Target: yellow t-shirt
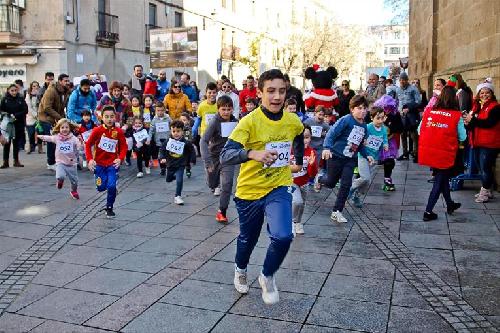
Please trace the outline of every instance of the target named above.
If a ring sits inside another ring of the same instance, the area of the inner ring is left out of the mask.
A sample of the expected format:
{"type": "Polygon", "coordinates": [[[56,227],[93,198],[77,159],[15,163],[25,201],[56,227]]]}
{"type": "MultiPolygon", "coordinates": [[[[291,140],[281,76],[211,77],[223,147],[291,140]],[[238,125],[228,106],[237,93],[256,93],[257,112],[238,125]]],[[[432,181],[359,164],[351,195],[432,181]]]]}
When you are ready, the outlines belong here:
{"type": "Polygon", "coordinates": [[[215,103],[211,105],[206,100],[199,104],[197,113],[198,115],[201,119],[200,129],[199,133],[201,137],[202,136],[207,128],[209,123],[217,112],[217,104],[215,103]]]}
{"type": "Polygon", "coordinates": [[[281,186],[288,186],[292,185],[292,176],[289,164],[291,150],[294,138],[302,132],[304,128],[300,120],[295,114],[284,112],[282,118],[277,121],[270,120],[259,107],[243,118],[241,120],[228,138],[242,144],[246,150],[265,150],[267,145],[269,150],[276,149],[279,154],[278,160],[271,167],[264,167],[263,163],[252,160],[250,160],[242,164],[238,178],[236,192],[235,196],[241,199],[248,200],[256,200],[262,198],[274,189],[281,186]]]}

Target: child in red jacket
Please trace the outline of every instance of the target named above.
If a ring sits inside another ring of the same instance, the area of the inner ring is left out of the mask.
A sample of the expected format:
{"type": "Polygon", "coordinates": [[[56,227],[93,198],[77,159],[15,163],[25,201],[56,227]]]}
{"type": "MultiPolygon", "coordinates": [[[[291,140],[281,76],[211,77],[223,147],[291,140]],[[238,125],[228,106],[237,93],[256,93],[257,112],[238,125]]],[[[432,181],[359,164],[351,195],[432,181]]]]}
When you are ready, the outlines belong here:
{"type": "Polygon", "coordinates": [[[314,178],[318,172],[318,166],[316,162],[316,153],[314,149],[310,147],[311,137],[311,129],[306,126],[304,132],[304,145],[305,147],[304,151],[303,166],[300,171],[292,174],[293,178],[292,199],[292,214],[293,230],[294,234],[304,234],[303,225],[301,221],[304,210],[306,197],[306,188],[310,178],[314,178]]]}
{"type": "Polygon", "coordinates": [[[85,145],[85,151],[88,163],[88,168],[94,172],[97,190],[100,192],[107,190],[107,195],[106,214],[107,218],[113,218],[115,215],[113,208],[117,193],[117,181],[119,168],[127,153],[127,143],[123,132],[121,128],[115,127],[116,117],[116,112],[113,106],[109,105],[104,107],[102,111],[102,125],[93,129],[91,134],[85,145]]]}

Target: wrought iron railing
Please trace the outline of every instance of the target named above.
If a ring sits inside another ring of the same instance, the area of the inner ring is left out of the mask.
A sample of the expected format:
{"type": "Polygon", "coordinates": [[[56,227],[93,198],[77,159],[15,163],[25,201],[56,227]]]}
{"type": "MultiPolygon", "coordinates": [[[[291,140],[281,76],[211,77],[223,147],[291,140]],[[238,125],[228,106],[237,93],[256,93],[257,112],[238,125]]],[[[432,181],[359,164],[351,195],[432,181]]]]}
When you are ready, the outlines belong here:
{"type": "Polygon", "coordinates": [[[98,28],[96,36],[96,41],[100,42],[111,43],[115,43],[119,42],[119,20],[118,16],[103,12],[98,12],[98,28]]]}

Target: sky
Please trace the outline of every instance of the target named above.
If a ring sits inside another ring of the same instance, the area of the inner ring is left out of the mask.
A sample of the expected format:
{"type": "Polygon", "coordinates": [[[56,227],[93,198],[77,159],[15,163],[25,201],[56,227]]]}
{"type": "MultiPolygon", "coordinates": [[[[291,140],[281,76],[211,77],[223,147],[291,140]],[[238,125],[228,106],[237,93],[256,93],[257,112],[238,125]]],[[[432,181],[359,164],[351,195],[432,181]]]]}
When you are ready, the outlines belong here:
{"type": "Polygon", "coordinates": [[[335,3],[335,8],[334,10],[337,17],[343,24],[359,24],[372,25],[389,24],[391,17],[391,11],[383,7],[383,0],[337,0],[335,3]]]}

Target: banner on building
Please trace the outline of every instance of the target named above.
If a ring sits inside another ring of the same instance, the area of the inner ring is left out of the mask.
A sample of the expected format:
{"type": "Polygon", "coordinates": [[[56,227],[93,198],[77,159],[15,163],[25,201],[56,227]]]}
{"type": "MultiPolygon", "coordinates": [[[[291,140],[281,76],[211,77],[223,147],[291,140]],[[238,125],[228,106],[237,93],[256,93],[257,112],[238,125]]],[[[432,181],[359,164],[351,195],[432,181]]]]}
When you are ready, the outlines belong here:
{"type": "Polygon", "coordinates": [[[197,27],[187,27],[183,28],[168,28],[154,29],[150,30],[150,67],[155,68],[195,67],[198,66],[198,44],[197,27]]]}

